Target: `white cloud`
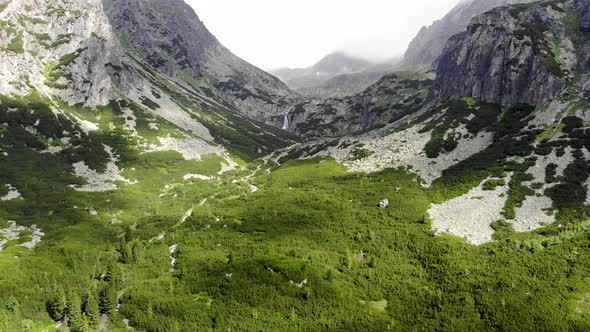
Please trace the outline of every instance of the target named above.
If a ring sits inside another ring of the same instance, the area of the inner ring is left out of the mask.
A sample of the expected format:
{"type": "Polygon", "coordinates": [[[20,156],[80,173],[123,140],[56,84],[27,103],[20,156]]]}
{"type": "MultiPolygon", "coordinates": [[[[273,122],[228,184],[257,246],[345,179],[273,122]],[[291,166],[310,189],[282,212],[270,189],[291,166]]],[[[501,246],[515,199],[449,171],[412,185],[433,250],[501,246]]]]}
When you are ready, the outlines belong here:
{"type": "Polygon", "coordinates": [[[417,34],[421,27],[441,18],[456,4],[457,0],[294,0],[186,0],[195,10],[200,18],[214,35],[237,55],[258,66],[267,69],[282,67],[303,67],[311,65],[328,53],[339,50],[370,58],[381,59],[403,54],[412,38],[417,34]]]}

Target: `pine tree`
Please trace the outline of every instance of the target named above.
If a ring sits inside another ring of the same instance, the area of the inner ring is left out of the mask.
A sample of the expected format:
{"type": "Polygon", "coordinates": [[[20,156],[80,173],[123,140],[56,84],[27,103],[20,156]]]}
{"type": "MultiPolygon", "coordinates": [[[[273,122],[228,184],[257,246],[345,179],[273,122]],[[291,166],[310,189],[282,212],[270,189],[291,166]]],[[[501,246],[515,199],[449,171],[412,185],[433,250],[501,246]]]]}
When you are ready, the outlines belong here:
{"type": "Polygon", "coordinates": [[[132,245],[132,259],[134,263],[138,262],[143,256],[143,247],[141,243],[139,241],[135,240],[132,245]]]}
{"type": "Polygon", "coordinates": [[[99,296],[99,305],[100,313],[109,315],[114,312],[116,305],[116,294],[111,285],[107,285],[101,289],[99,296]]]}
{"type": "Polygon", "coordinates": [[[95,298],[91,292],[89,292],[85,298],[83,306],[83,311],[88,320],[91,324],[92,325],[96,325],[98,321],[100,313],[100,311],[98,303],[95,298]]]}
{"type": "Polygon", "coordinates": [[[123,280],[123,276],[121,271],[116,261],[109,261],[107,266],[107,270],[105,274],[105,281],[107,281],[112,287],[116,289],[117,288],[122,284],[123,280]]]}
{"type": "Polygon", "coordinates": [[[125,264],[130,263],[131,263],[132,257],[131,249],[129,243],[124,239],[126,238],[122,237],[119,242],[119,248],[118,248],[120,255],[120,261],[125,264]]]}
{"type": "Polygon", "coordinates": [[[82,332],[87,330],[86,324],[82,314],[82,306],[80,298],[78,294],[71,290],[68,294],[67,307],[68,325],[72,332],[82,332]]]}
{"type": "Polygon", "coordinates": [[[50,292],[49,299],[47,302],[47,310],[50,316],[54,321],[58,321],[64,319],[67,307],[66,299],[64,291],[62,287],[54,284],[50,292]]]}

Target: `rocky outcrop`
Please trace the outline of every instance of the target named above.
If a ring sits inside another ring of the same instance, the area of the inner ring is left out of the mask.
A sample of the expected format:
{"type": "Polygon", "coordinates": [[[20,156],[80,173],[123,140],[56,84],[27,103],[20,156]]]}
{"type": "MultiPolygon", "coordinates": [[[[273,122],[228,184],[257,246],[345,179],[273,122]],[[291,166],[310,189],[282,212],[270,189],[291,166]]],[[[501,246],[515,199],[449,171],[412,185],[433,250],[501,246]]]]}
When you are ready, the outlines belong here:
{"type": "Polygon", "coordinates": [[[531,2],[532,0],[467,0],[461,2],[440,20],[436,21],[429,27],[423,27],[415,38],[411,42],[405,54],[400,68],[409,70],[420,71],[428,71],[436,68],[435,62],[441,54],[448,39],[455,34],[465,31],[471,19],[476,16],[497,7],[513,3],[531,2]]]}
{"type": "Polygon", "coordinates": [[[282,127],[286,130],[307,138],[330,137],[338,137],[367,131],[385,126],[419,110],[426,100],[432,81],[426,75],[405,73],[394,73],[386,75],[360,93],[348,97],[338,98],[311,98],[303,100],[291,107],[286,115],[276,116],[272,118],[276,127],[282,127]]]}
{"type": "Polygon", "coordinates": [[[278,79],[253,66],[234,55],[217,40],[208,30],[191,7],[182,0],[104,0],[108,16],[115,31],[125,45],[149,64],[159,71],[182,80],[194,86],[205,87],[211,91],[211,87],[221,97],[247,115],[258,120],[265,121],[269,116],[284,113],[289,100],[297,97],[278,79]]]}
{"type": "Polygon", "coordinates": [[[472,96],[486,101],[507,105],[526,103],[533,105],[541,105],[557,96],[566,86],[568,80],[573,79],[574,73],[578,68],[578,50],[583,48],[578,42],[574,44],[578,34],[578,23],[573,1],[547,1],[539,3],[516,5],[498,8],[474,18],[466,31],[451,38],[446,45],[437,67],[437,77],[434,83],[432,95],[435,99],[442,99],[453,96],[472,96]]]}
{"type": "Polygon", "coordinates": [[[56,1],[51,3],[28,0],[9,2],[0,15],[0,19],[3,23],[0,32],[0,91],[4,94],[25,95],[35,90],[44,94],[52,94],[71,104],[81,104],[92,107],[106,104],[115,97],[115,85],[123,89],[133,78],[125,72],[116,70],[124,65],[121,59],[123,55],[117,43],[100,1],[56,1]]]}

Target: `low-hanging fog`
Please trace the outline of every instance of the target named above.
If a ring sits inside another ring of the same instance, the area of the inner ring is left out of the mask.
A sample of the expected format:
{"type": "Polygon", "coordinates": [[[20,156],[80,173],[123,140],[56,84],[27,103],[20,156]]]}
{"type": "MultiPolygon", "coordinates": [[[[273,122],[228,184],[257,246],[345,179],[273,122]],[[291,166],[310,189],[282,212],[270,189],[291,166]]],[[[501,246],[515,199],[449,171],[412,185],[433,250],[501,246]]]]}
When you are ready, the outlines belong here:
{"type": "Polygon", "coordinates": [[[299,0],[295,1],[257,0],[244,1],[238,0],[187,0],[210,30],[225,45],[242,58],[264,69],[274,69],[284,67],[305,67],[311,65],[327,54],[336,51],[342,51],[349,54],[375,60],[382,60],[403,54],[407,46],[423,25],[430,25],[434,20],[441,19],[459,0],[320,0],[299,0]]]}

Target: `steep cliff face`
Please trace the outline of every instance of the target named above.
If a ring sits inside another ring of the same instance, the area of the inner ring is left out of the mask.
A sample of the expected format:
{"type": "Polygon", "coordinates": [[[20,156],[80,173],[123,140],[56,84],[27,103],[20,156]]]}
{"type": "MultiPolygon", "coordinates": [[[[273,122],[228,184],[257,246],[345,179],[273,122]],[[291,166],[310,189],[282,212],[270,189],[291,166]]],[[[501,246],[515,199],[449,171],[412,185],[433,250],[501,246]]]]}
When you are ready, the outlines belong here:
{"type": "Polygon", "coordinates": [[[465,0],[460,2],[457,6],[441,19],[434,22],[431,26],[422,28],[419,33],[411,42],[404,56],[401,68],[409,70],[422,71],[429,71],[436,67],[434,64],[442,52],[446,42],[450,37],[458,33],[465,31],[471,19],[476,16],[497,7],[509,4],[529,2],[533,0],[465,0]]]}
{"type": "Polygon", "coordinates": [[[207,86],[216,90],[218,95],[247,115],[258,120],[265,121],[271,115],[283,112],[290,99],[298,97],[278,79],[253,66],[234,55],[217,40],[207,29],[190,6],[181,0],[105,0],[105,8],[115,31],[125,45],[156,69],[168,75],[177,77],[192,85],[207,86]]]}
{"type": "Polygon", "coordinates": [[[452,96],[471,96],[487,101],[507,105],[522,103],[540,105],[556,97],[576,75],[581,69],[578,58],[587,53],[587,41],[580,31],[584,29],[584,20],[580,25],[578,19],[583,10],[580,4],[585,2],[561,1],[546,1],[541,3],[525,4],[498,8],[477,17],[472,20],[466,32],[457,35],[449,40],[439,61],[436,79],[433,88],[433,97],[441,99],[452,96]]]}
{"type": "Polygon", "coordinates": [[[2,56],[0,60],[0,91],[4,94],[24,95],[36,90],[44,94],[53,94],[72,104],[82,104],[92,107],[105,104],[115,97],[114,88],[117,85],[124,89],[133,78],[125,72],[114,70],[124,65],[122,61],[123,54],[119,49],[101,3],[96,1],[70,3],[63,1],[53,2],[13,1],[8,3],[0,14],[2,22],[0,27],[2,56]]]}
{"type": "MultiPolygon", "coordinates": [[[[207,48],[199,49],[198,45],[187,45],[193,49],[175,55],[187,70],[196,73],[204,69],[204,77],[197,81],[174,76],[171,70],[181,65],[172,66],[166,63],[152,65],[148,56],[144,59],[123,46],[113,27],[113,21],[108,17],[102,0],[82,1],[57,0],[53,1],[24,0],[1,3],[0,11],[0,97],[30,99],[65,117],[63,121],[74,127],[79,126],[86,132],[82,140],[71,146],[70,152],[89,142],[88,133],[99,132],[103,135],[120,135],[122,129],[140,150],[149,149],[151,145],[159,145],[158,138],[166,139],[169,135],[185,138],[184,142],[194,143],[197,150],[204,147],[219,154],[225,154],[224,146],[247,159],[270,152],[277,145],[291,144],[283,140],[281,131],[252,120],[243,113],[249,113],[227,101],[225,93],[216,90],[207,78],[207,66],[214,62],[206,62],[204,67],[193,66],[194,62],[189,61],[194,55],[212,51],[207,48]],[[118,122],[123,117],[134,124],[143,123],[143,131],[118,122]]],[[[70,139],[74,136],[71,130],[51,136],[44,135],[42,146],[47,146],[47,140],[70,139]]],[[[40,119],[24,125],[31,132],[40,131],[46,124],[40,119]]],[[[140,11],[129,17],[130,22],[151,20],[149,13],[140,11]]],[[[141,37],[142,43],[154,48],[156,53],[164,51],[154,45],[159,43],[150,37],[141,37]]],[[[229,57],[215,60],[224,64],[238,63],[242,60],[229,57]]],[[[150,26],[155,30],[164,32],[166,27],[158,28],[155,23],[150,26]]],[[[212,36],[204,45],[216,42],[212,36]]],[[[84,151],[91,155],[97,151],[84,151]]]]}

